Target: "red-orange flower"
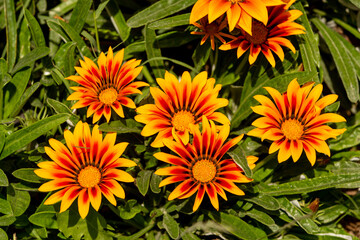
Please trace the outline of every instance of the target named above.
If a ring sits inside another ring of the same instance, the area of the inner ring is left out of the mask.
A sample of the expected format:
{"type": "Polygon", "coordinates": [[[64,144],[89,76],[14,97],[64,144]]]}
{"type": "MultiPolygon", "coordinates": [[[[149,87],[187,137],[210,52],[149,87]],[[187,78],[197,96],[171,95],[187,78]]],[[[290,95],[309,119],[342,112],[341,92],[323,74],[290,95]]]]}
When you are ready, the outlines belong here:
{"type": "Polygon", "coordinates": [[[138,81],[133,83],[133,80],[138,76],[142,69],[142,67],[138,67],[140,60],[132,59],[126,62],[122,66],[124,51],[124,49],[120,50],[113,58],[113,52],[110,46],[107,56],[102,52],[99,57],[96,65],[91,59],[84,57],[84,61],[80,60],[81,67],[74,67],[79,75],[69,76],[67,79],[74,81],[81,85],[77,87],[71,87],[75,92],[70,95],[67,100],[77,100],[79,101],[72,106],[72,109],[82,108],[88,106],[87,117],[89,117],[94,114],[93,119],[93,123],[97,122],[103,114],[109,123],[112,108],[120,117],[124,117],[123,106],[131,108],[136,108],[134,102],[127,96],[133,94],[141,94],[141,91],[137,88],[149,85],[147,83],[138,81]]]}
{"type": "Polygon", "coordinates": [[[201,120],[201,116],[205,116],[209,119],[214,120],[222,124],[230,124],[228,119],[224,114],[214,111],[228,104],[228,100],[223,98],[217,98],[219,92],[221,88],[220,84],[214,85],[216,80],[212,78],[208,79],[206,71],[199,73],[192,81],[189,72],[184,72],[180,81],[173,75],[166,71],[164,79],[157,78],[157,82],[161,89],[154,87],[150,87],[150,92],[156,104],[147,104],[139,107],[135,110],[139,113],[135,118],[136,121],[146,124],[141,133],[144,136],[158,135],[152,143],[151,147],[163,147],[163,139],[173,139],[174,135],[179,136],[186,145],[189,141],[189,127],[191,123],[197,125],[201,120]]]}
{"type": "Polygon", "coordinates": [[[231,31],[236,27],[234,26],[240,25],[244,30],[250,34],[253,32],[252,27],[252,18],[256,19],[266,25],[268,20],[268,13],[266,7],[269,6],[274,6],[278,5],[283,4],[282,0],[217,0],[198,0],[193,7],[190,18],[190,24],[194,23],[205,16],[208,16],[209,20],[209,23],[211,23],[221,16],[226,13],[228,21],[229,26],[229,30],[231,31]]]}
{"type": "MultiPolygon", "coordinates": [[[[182,199],[190,197],[197,192],[192,211],[196,211],[200,205],[206,192],[214,208],[218,211],[219,207],[218,194],[227,201],[225,190],[236,195],[244,195],[244,192],[237,187],[234,183],[246,183],[253,180],[242,174],[243,170],[231,159],[222,159],[229,149],[235,145],[242,139],[243,134],[225,143],[230,131],[230,125],[224,125],[218,133],[214,122],[203,117],[202,120],[202,133],[199,128],[194,126],[192,130],[194,135],[193,142],[185,145],[179,138],[175,137],[176,141],[164,140],[164,145],[176,154],[174,155],[162,152],[155,153],[154,156],[159,160],[174,165],[172,166],[158,169],[154,174],[169,176],[161,181],[159,187],[178,182],[180,183],[171,193],[168,198],[170,200],[177,198],[182,199]]],[[[257,158],[252,156],[247,158],[250,168],[254,168],[257,158]]]]}
{"type": "Polygon", "coordinates": [[[293,21],[303,14],[298,10],[287,10],[288,5],[279,5],[281,6],[268,7],[269,19],[268,23],[266,24],[254,19],[252,23],[253,29],[253,35],[248,34],[241,24],[241,34],[234,40],[220,46],[219,49],[224,50],[229,50],[237,48],[237,56],[238,58],[244,54],[250,48],[249,63],[253,64],[256,60],[260,52],[262,52],[272,66],[275,67],[275,60],[272,51],[283,61],[284,59],[284,52],[281,46],[285,46],[291,49],[295,53],[296,50],[290,41],[284,37],[292,35],[303,34],[306,29],[293,21]]]}
{"type": "Polygon", "coordinates": [[[60,212],[64,212],[69,208],[76,198],[78,198],[78,209],[81,217],[85,218],[88,214],[90,203],[97,212],[101,204],[102,194],[112,204],[116,206],[116,200],[114,195],[120,198],[125,198],[125,192],[117,181],[126,182],[133,182],[134,178],[126,172],[116,168],[121,167],[129,167],[136,166],[136,162],[120,157],[129,143],[121,143],[115,144],[116,137],[116,133],[108,133],[103,140],[101,132],[98,129],[98,125],[95,125],[91,134],[89,124],[80,122],[76,125],[73,133],[68,130],[64,131],[64,136],[67,147],[59,141],[54,139],[49,140],[50,147],[45,147],[45,151],[52,161],[46,161],[38,163],[39,169],[34,171],[40,177],[52,180],[40,186],[39,191],[46,192],[53,191],[57,191],[48,198],[44,204],[49,205],[61,201],[60,212]]]}
{"type": "Polygon", "coordinates": [[[219,18],[211,23],[208,22],[208,20],[207,16],[206,16],[201,19],[200,20],[200,24],[196,22],[192,24],[194,25],[200,29],[202,31],[195,31],[191,32],[191,34],[200,35],[204,35],[204,36],[201,41],[200,45],[201,45],[210,37],[211,47],[213,51],[215,48],[215,37],[221,41],[222,43],[226,43],[226,41],[221,37],[228,37],[226,38],[236,39],[236,37],[232,36],[232,35],[221,32],[225,27],[226,27],[227,23],[226,19],[222,20],[222,17],[219,18]]]}
{"type": "Polygon", "coordinates": [[[300,87],[296,79],[289,84],[286,94],[281,94],[275,89],[268,87],[265,88],[274,100],[272,102],[268,97],[261,95],[256,95],[254,98],[262,105],[253,107],[252,108],[254,112],[263,116],[252,123],[256,128],[250,131],[248,135],[261,138],[262,140],[267,139],[274,142],[270,145],[269,154],[279,151],[278,156],[278,162],[286,161],[291,155],[295,163],[299,159],[304,149],[307,158],[313,166],[316,161],[316,151],[330,156],[330,150],[325,141],[330,138],[335,138],[347,129],[333,129],[325,124],[331,122],[338,122],[347,121],[342,116],[332,113],[327,113],[321,114],[322,109],[336,101],[338,95],[332,94],[320,98],[323,87],[320,83],[312,89],[314,83],[308,84],[300,87]]]}

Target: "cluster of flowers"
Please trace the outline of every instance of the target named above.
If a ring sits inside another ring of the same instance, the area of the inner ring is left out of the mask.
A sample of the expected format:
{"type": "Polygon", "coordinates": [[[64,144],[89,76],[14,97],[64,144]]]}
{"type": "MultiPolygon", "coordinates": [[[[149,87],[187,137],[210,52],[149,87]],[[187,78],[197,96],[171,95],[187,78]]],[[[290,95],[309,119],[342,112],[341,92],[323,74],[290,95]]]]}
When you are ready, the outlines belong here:
{"type": "Polygon", "coordinates": [[[196,26],[201,31],[195,31],[191,34],[202,35],[206,35],[202,38],[201,45],[210,37],[211,46],[214,51],[215,47],[215,37],[220,40],[222,44],[219,48],[221,50],[229,50],[237,48],[237,57],[240,58],[246,51],[250,49],[250,53],[248,58],[250,65],[255,62],[260,52],[262,52],[270,64],[275,67],[275,60],[272,51],[283,61],[284,57],[284,52],[281,46],[285,46],[295,53],[295,49],[291,42],[284,37],[292,35],[303,34],[306,28],[294,22],[303,13],[298,10],[287,10],[296,0],[249,0],[245,1],[241,0],[198,0],[192,10],[190,18],[190,23],[196,26]],[[231,34],[221,32],[227,27],[231,34]],[[233,39],[229,42],[226,42],[223,37],[233,39]]]}
{"type": "MultiPolygon", "coordinates": [[[[119,117],[124,117],[123,105],[137,110],[135,120],[145,125],[141,133],[145,137],[157,135],[150,145],[155,148],[166,147],[173,153],[158,152],[154,154],[155,158],[172,166],[156,170],[155,174],[167,177],[160,182],[160,187],[174,183],[179,183],[168,197],[168,200],[189,198],[196,193],[193,211],[198,209],[206,192],[215,209],[219,209],[218,195],[227,200],[225,190],[236,195],[245,195],[234,183],[246,183],[253,180],[244,175],[242,169],[231,158],[223,159],[224,155],[243,138],[243,134],[227,141],[230,131],[230,120],[217,110],[228,105],[228,99],[217,98],[222,85],[215,85],[215,79],[208,77],[206,72],[201,72],[192,79],[188,72],[184,72],[180,80],[169,72],[165,73],[164,79],[157,78],[158,87],[150,87],[150,92],[154,100],[154,104],[147,104],[137,107],[128,96],[132,94],[141,94],[140,87],[148,86],[146,82],[134,81],[141,71],[140,61],[135,59],[123,62],[124,49],[120,51],[114,56],[111,46],[107,54],[101,53],[96,64],[86,57],[76,69],[78,74],[67,78],[79,84],[67,99],[77,101],[73,109],[87,107],[87,117],[93,116],[93,124],[99,121],[103,115],[108,123],[111,117],[111,108],[119,117]]],[[[116,205],[115,197],[124,198],[126,193],[118,182],[133,182],[134,178],[128,173],[117,168],[137,166],[135,162],[121,157],[129,143],[116,143],[116,133],[108,133],[104,138],[96,123],[91,131],[89,125],[80,121],[75,127],[73,133],[67,129],[64,133],[65,145],[56,139],[49,139],[50,147],[45,147],[45,151],[51,160],[38,163],[39,169],[34,171],[40,177],[51,180],[41,185],[39,190],[45,192],[56,191],[44,203],[51,204],[61,201],[60,212],[66,211],[77,198],[81,218],[87,217],[90,205],[97,211],[100,207],[103,194],[111,204],[116,205]]],[[[256,127],[247,134],[272,141],[269,153],[278,152],[278,162],[284,162],[292,156],[295,163],[304,152],[313,166],[316,160],[316,151],[330,156],[330,150],[325,141],[329,138],[334,138],[345,131],[345,129],[333,129],[325,123],[346,121],[342,116],[332,113],[321,113],[324,108],[336,101],[337,95],[333,94],[320,98],[322,91],[322,85],[306,84],[301,87],[295,78],[289,85],[286,93],[282,94],[275,89],[269,87],[265,88],[274,100],[260,94],[254,97],[261,104],[252,108],[255,113],[263,116],[254,121],[252,125],[256,127]]],[[[261,18],[251,8],[265,6],[262,0],[250,1],[200,0],[195,4],[193,12],[201,16],[208,15],[211,23],[226,11],[230,29],[238,28],[241,22],[250,27],[242,30],[245,35],[223,46],[234,46],[237,42],[239,46],[251,45],[251,51],[260,51],[256,45],[244,41],[251,38],[251,29],[254,34],[258,26],[265,27],[279,23],[267,21],[267,11],[262,11],[261,18]],[[221,9],[221,14],[214,14],[215,7],[221,9]]],[[[294,15],[285,9],[288,5],[267,8],[270,19],[284,18],[294,20],[294,15]]],[[[248,166],[253,169],[258,158],[254,156],[247,156],[248,166]]],[[[279,49],[267,40],[260,49],[279,49]]],[[[277,43],[285,43],[278,38],[277,43]]],[[[278,1],[265,1],[272,4],[278,1]]],[[[266,57],[267,50],[262,50],[266,57]]]]}

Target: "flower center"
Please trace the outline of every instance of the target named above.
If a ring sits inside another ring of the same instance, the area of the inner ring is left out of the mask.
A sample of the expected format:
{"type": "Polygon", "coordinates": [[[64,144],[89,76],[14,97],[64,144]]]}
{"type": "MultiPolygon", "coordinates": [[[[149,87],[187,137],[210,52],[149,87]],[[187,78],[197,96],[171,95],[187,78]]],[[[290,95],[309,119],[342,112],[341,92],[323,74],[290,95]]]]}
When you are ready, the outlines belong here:
{"type": "Polygon", "coordinates": [[[181,131],[185,131],[188,127],[190,123],[195,123],[195,119],[193,114],[191,112],[185,111],[180,111],[176,113],[175,114],[172,119],[172,124],[175,128],[176,130],[181,131]]]}
{"type": "Polygon", "coordinates": [[[115,89],[111,87],[112,88],[108,88],[101,91],[99,95],[99,100],[103,103],[109,105],[111,105],[117,99],[118,93],[115,89]]]}
{"type": "Polygon", "coordinates": [[[281,130],[285,136],[287,138],[290,140],[297,140],[301,138],[304,132],[304,127],[298,120],[292,119],[288,119],[283,122],[281,126],[281,130]]]}
{"type": "Polygon", "coordinates": [[[237,4],[245,1],[243,0],[227,0],[233,4],[237,4]]]}
{"type": "Polygon", "coordinates": [[[194,178],[199,181],[203,183],[209,182],[215,178],[217,171],[215,164],[212,161],[208,160],[199,160],[201,161],[197,161],[192,168],[192,173],[194,178]]]}
{"type": "Polygon", "coordinates": [[[85,188],[90,188],[95,186],[100,182],[101,178],[101,174],[98,168],[97,168],[93,166],[88,166],[83,169],[82,169],[78,175],[78,178],[77,178],[79,185],[85,188]]]}
{"type": "Polygon", "coordinates": [[[243,32],[245,39],[254,44],[255,45],[262,44],[266,42],[268,34],[268,30],[264,24],[256,20],[253,20],[252,23],[252,35],[251,35],[244,31],[243,32]]]}
{"type": "Polygon", "coordinates": [[[215,20],[213,23],[212,21],[212,23],[205,26],[206,33],[210,34],[208,35],[213,35],[219,32],[219,26],[215,20]]]}

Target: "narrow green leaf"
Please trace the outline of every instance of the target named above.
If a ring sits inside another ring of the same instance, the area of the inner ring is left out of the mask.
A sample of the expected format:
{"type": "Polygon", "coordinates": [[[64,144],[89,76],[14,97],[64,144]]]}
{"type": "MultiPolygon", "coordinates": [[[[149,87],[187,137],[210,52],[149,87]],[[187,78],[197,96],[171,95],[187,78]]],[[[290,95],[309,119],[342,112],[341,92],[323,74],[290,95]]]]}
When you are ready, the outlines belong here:
{"type": "Polygon", "coordinates": [[[194,65],[196,70],[199,71],[204,67],[210,56],[211,50],[211,48],[205,44],[201,45],[199,44],[196,48],[192,56],[192,61],[193,59],[194,65]]]}
{"type": "Polygon", "coordinates": [[[9,71],[11,71],[16,61],[17,45],[17,35],[16,22],[15,1],[11,0],[5,0],[3,1],[4,5],[5,16],[6,28],[6,33],[7,59],[9,71]]]}
{"type": "Polygon", "coordinates": [[[69,88],[71,87],[68,80],[64,78],[64,77],[60,71],[56,69],[52,69],[51,74],[51,75],[58,85],[60,85],[61,82],[64,83],[65,86],[68,92],[68,93],[72,93],[74,91],[69,88]]]}
{"type": "Polygon", "coordinates": [[[90,51],[85,43],[80,36],[70,25],[63,21],[58,21],[58,23],[59,23],[70,38],[71,40],[77,44],[78,49],[82,55],[88,57],[88,58],[92,58],[92,55],[90,51]]]}
{"type": "Polygon", "coordinates": [[[62,123],[69,119],[70,115],[68,114],[57,114],[41,120],[27,127],[17,131],[13,133],[8,137],[6,139],[5,145],[3,151],[1,152],[0,159],[1,160],[18,150],[25,146],[37,138],[46,133],[54,128],[59,126],[62,123]]]}
{"type": "Polygon", "coordinates": [[[246,154],[244,150],[241,146],[238,145],[236,148],[231,151],[227,152],[227,154],[229,154],[234,161],[244,172],[247,177],[252,178],[252,171],[249,166],[247,161],[246,154]]]}
{"type": "Polygon", "coordinates": [[[253,208],[250,210],[245,212],[246,215],[254,219],[268,227],[273,231],[277,231],[279,228],[279,227],[275,222],[269,215],[264,212],[258,210],[254,208],[253,208]]]}
{"type": "MultiPolygon", "coordinates": [[[[314,61],[315,59],[315,57],[312,51],[310,43],[308,37],[305,37],[308,35],[300,35],[302,36],[297,36],[298,42],[299,42],[300,54],[302,58],[302,62],[304,67],[304,70],[308,72],[317,72],[317,69],[314,61]]],[[[313,81],[318,84],[319,82],[320,84],[320,80],[317,74],[312,77],[314,78],[309,80],[312,81],[313,81]]]]}
{"type": "Polygon", "coordinates": [[[7,186],[7,199],[11,206],[12,211],[13,215],[17,217],[20,216],[26,211],[30,204],[30,194],[26,191],[21,191],[14,189],[12,185],[11,184],[8,188],[7,186]]]}
{"type": "Polygon", "coordinates": [[[360,0],[348,0],[356,6],[356,7],[360,8],[360,0]]]}
{"type": "Polygon", "coordinates": [[[37,168],[20,168],[22,169],[18,169],[13,172],[12,175],[17,178],[28,182],[38,183],[42,183],[42,181],[43,179],[37,176],[34,172],[34,170],[37,168]]]}
{"type": "Polygon", "coordinates": [[[274,197],[264,194],[258,194],[260,195],[249,197],[251,196],[245,196],[246,201],[251,202],[266,209],[271,211],[275,211],[279,209],[280,207],[279,202],[274,197]]]}
{"type": "Polygon", "coordinates": [[[118,5],[117,1],[113,0],[109,0],[111,1],[106,5],[106,10],[115,28],[123,42],[127,40],[130,35],[130,32],[131,28],[127,25],[124,17],[118,5]]]}
{"type": "Polygon", "coordinates": [[[66,0],[68,1],[64,1],[57,5],[53,8],[49,10],[49,15],[52,16],[59,15],[57,16],[62,16],[73,9],[75,7],[78,0],[66,0]]]}
{"type": "Polygon", "coordinates": [[[264,80],[260,78],[253,82],[254,87],[250,88],[250,92],[244,93],[244,97],[241,99],[240,104],[232,119],[231,118],[232,127],[238,127],[242,120],[243,120],[247,117],[252,113],[251,106],[254,106],[258,104],[256,100],[252,98],[258,94],[267,95],[266,90],[262,87],[272,87],[276,89],[280,92],[286,91],[288,85],[293,79],[297,78],[299,84],[303,84],[311,80],[317,73],[315,72],[296,72],[292,73],[289,73],[281,75],[271,79],[264,80]]]}
{"type": "MultiPolygon", "coordinates": [[[[153,58],[161,57],[161,51],[158,45],[156,38],[155,30],[149,29],[147,25],[145,28],[145,40],[146,52],[148,60],[150,60],[153,58]]],[[[163,61],[161,60],[153,60],[155,61],[150,61],[150,65],[152,68],[155,77],[162,77],[164,76],[164,72],[162,69],[164,65],[163,61]]]]}
{"type": "Polygon", "coordinates": [[[58,227],[58,225],[56,219],[56,212],[50,211],[44,211],[40,212],[37,212],[33,214],[29,217],[29,221],[33,224],[39,226],[50,229],[57,229],[58,227]]]}
{"type": "Polygon", "coordinates": [[[201,240],[200,238],[195,235],[196,234],[189,232],[187,232],[183,234],[182,233],[181,238],[184,240],[201,240]]]}
{"type": "Polygon", "coordinates": [[[326,224],[331,222],[335,220],[341,216],[341,215],[347,211],[348,211],[348,208],[344,205],[340,204],[336,204],[338,205],[331,206],[327,208],[319,210],[319,215],[318,213],[317,220],[318,220],[322,223],[326,224]]]}
{"type": "Polygon", "coordinates": [[[178,60],[166,57],[154,57],[142,63],[142,65],[144,65],[149,62],[163,60],[167,60],[172,62],[178,65],[186,68],[194,72],[195,73],[199,73],[199,71],[198,70],[183,62],[178,60]]]}
{"type": "Polygon", "coordinates": [[[106,1],[101,2],[95,12],[95,17],[96,19],[99,18],[104,9],[110,0],[106,0],[106,1]]]}
{"type": "Polygon", "coordinates": [[[58,21],[56,21],[48,20],[47,23],[48,27],[49,25],[50,30],[58,34],[60,38],[64,40],[66,42],[71,42],[71,40],[67,34],[59,24],[58,21]]]}
{"type": "Polygon", "coordinates": [[[127,22],[128,26],[132,28],[139,27],[144,25],[150,22],[166,17],[182,10],[192,5],[197,1],[195,0],[176,0],[178,1],[170,0],[160,0],[149,7],[143,10],[130,18],[127,22]]]}
{"type": "MultiPolygon", "coordinates": [[[[5,130],[5,126],[4,125],[0,125],[0,154],[5,144],[5,132],[6,134],[5,130]]],[[[0,90],[1,92],[1,88],[0,90]]]]}
{"type": "Polygon", "coordinates": [[[31,48],[31,44],[30,38],[31,40],[31,35],[30,31],[28,27],[28,23],[25,19],[21,21],[21,22],[19,34],[19,45],[18,43],[19,49],[19,57],[20,59],[29,53],[31,48]]]}
{"type": "Polygon", "coordinates": [[[92,0],[78,0],[74,9],[72,12],[69,22],[69,25],[79,34],[81,31],[84,25],[90,9],[91,8],[92,0]]]}
{"type": "Polygon", "coordinates": [[[347,23],[337,18],[332,19],[339,25],[352,34],[357,38],[360,39],[360,32],[356,29],[347,23]]]}
{"type": "Polygon", "coordinates": [[[129,220],[135,217],[136,215],[137,214],[141,212],[141,208],[140,205],[138,205],[136,200],[135,199],[131,199],[126,202],[125,206],[120,206],[118,207],[119,211],[119,214],[121,218],[125,220],[129,220]]]}
{"type": "Polygon", "coordinates": [[[348,127],[346,131],[338,138],[336,140],[330,141],[329,145],[330,149],[338,151],[346,149],[359,144],[360,142],[360,126],[358,125],[359,126],[349,127],[348,127]]]}
{"type": "Polygon", "coordinates": [[[154,29],[163,29],[175,27],[185,25],[189,25],[190,13],[186,13],[186,14],[177,15],[153,22],[148,25],[149,28],[154,29]]]}
{"type": "Polygon", "coordinates": [[[53,99],[48,98],[47,101],[48,104],[54,109],[56,113],[65,113],[72,114],[71,110],[65,105],[65,104],[53,99]]]}
{"type": "Polygon", "coordinates": [[[27,55],[20,59],[14,67],[11,73],[13,74],[24,67],[29,66],[35,62],[35,61],[44,57],[48,55],[50,51],[50,49],[46,47],[38,47],[36,48],[27,54],[27,55]]]}
{"type": "MultiPolygon", "coordinates": [[[[305,37],[305,41],[309,44],[312,54],[311,55],[315,58],[311,60],[315,63],[316,67],[320,67],[320,61],[321,55],[320,57],[320,52],[314,33],[311,26],[304,8],[301,2],[297,2],[292,5],[297,9],[299,10],[304,14],[298,18],[301,22],[301,25],[305,27],[305,33],[303,36],[305,37]]],[[[311,70],[309,69],[309,71],[313,71],[311,70]]],[[[317,68],[313,69],[316,70],[316,69],[317,68]]]]}
{"type": "Polygon", "coordinates": [[[299,224],[299,226],[305,230],[308,234],[313,234],[319,232],[320,230],[319,228],[314,221],[311,220],[311,215],[307,215],[290,202],[287,198],[284,197],[279,199],[278,200],[281,206],[281,209],[284,211],[299,224]]]}
{"type": "Polygon", "coordinates": [[[5,119],[11,115],[11,114],[17,106],[17,105],[23,94],[30,78],[31,73],[31,69],[27,68],[17,72],[13,77],[13,78],[4,88],[4,100],[5,98],[4,105],[5,103],[6,107],[4,110],[4,117],[5,119]]]}
{"type": "Polygon", "coordinates": [[[41,85],[41,83],[39,82],[37,82],[35,83],[25,90],[24,94],[21,97],[18,103],[13,111],[10,115],[10,117],[16,117],[23,108],[23,107],[31,96],[32,96],[41,85]]]}
{"type": "Polygon", "coordinates": [[[100,125],[99,130],[101,131],[108,132],[127,133],[140,133],[142,129],[138,128],[142,126],[139,123],[132,119],[124,119],[126,120],[113,121],[109,123],[104,123],[100,125]]]}
{"type": "Polygon", "coordinates": [[[63,69],[66,76],[70,76],[73,73],[75,64],[74,61],[74,52],[76,47],[76,43],[72,42],[67,42],[59,48],[54,57],[54,60],[58,69],[63,69]]]}
{"type": "Polygon", "coordinates": [[[282,184],[272,185],[258,185],[262,193],[274,196],[301,194],[321,190],[335,187],[342,184],[351,183],[360,181],[360,174],[359,173],[355,174],[343,174],[324,176],[308,179],[297,181],[287,182],[282,184]]]}
{"type": "Polygon", "coordinates": [[[238,217],[228,214],[221,212],[211,212],[209,216],[212,219],[219,223],[223,227],[224,231],[227,231],[233,235],[240,239],[247,240],[264,240],[268,239],[266,233],[262,230],[251,225],[247,223],[238,217]]]}
{"type": "Polygon", "coordinates": [[[25,17],[27,21],[30,28],[31,33],[37,47],[45,47],[46,45],[45,38],[44,36],[41,28],[35,17],[26,9],[25,10],[25,17]]]}
{"type": "Polygon", "coordinates": [[[143,170],[139,172],[137,177],[136,180],[136,184],[138,188],[140,193],[144,196],[145,196],[148,190],[150,182],[151,174],[152,176],[153,171],[147,170],[143,170]]]}
{"type": "Polygon", "coordinates": [[[321,35],[325,41],[333,57],[336,66],[343,83],[348,97],[350,101],[354,103],[359,100],[359,84],[357,79],[354,65],[349,55],[347,54],[344,46],[337,35],[323,23],[318,19],[313,19],[313,22],[320,32],[321,35]]]}
{"type": "Polygon", "coordinates": [[[172,239],[177,239],[180,233],[179,225],[174,219],[174,218],[167,213],[164,213],[163,218],[163,225],[165,229],[169,235],[172,239]]]}
{"type": "Polygon", "coordinates": [[[5,187],[9,186],[9,182],[7,177],[3,170],[1,168],[0,170],[0,187],[5,187]]]}
{"type": "Polygon", "coordinates": [[[159,193],[161,192],[161,188],[160,190],[159,185],[162,179],[161,176],[154,174],[152,174],[150,182],[150,188],[153,193],[159,193]]]}

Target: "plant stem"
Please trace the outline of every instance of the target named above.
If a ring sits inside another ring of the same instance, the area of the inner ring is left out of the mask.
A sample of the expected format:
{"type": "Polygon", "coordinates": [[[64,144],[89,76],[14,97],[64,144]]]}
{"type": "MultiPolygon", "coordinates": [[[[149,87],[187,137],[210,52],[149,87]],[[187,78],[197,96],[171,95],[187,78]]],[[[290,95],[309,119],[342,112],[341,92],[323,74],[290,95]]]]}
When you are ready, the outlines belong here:
{"type": "Polygon", "coordinates": [[[101,52],[99,40],[97,25],[95,11],[95,7],[93,2],[93,10],[94,8],[93,15],[94,21],[95,33],[97,47],[96,45],[97,48],[97,51],[100,52],[101,52]]]}

